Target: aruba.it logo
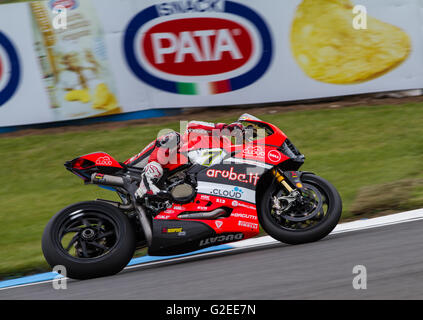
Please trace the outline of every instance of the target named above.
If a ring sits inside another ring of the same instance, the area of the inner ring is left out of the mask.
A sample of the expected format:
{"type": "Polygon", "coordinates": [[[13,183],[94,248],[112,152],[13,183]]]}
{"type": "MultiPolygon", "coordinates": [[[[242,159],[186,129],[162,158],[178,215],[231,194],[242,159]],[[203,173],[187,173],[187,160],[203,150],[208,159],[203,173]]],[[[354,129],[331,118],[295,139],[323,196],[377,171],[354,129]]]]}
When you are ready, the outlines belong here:
{"type": "Polygon", "coordinates": [[[12,43],[6,35],[0,31],[0,107],[4,105],[15,93],[18,87],[20,78],[20,65],[18,55],[16,50],[12,43]]]}
{"type": "Polygon", "coordinates": [[[271,34],[265,22],[260,15],[250,8],[244,5],[233,1],[215,0],[181,0],[151,6],[138,13],[130,22],[125,32],[124,41],[124,49],[127,62],[130,68],[137,78],[160,90],[178,94],[197,95],[207,95],[218,94],[238,90],[248,86],[260,79],[268,69],[272,59],[273,50],[271,34]]]}

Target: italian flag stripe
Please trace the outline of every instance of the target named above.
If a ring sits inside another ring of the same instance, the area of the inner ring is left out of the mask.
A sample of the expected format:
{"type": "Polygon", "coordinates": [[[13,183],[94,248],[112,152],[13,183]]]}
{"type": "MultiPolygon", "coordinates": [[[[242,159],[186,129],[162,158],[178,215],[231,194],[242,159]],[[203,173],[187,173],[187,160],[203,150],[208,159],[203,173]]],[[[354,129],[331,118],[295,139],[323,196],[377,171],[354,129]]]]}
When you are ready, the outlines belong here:
{"type": "Polygon", "coordinates": [[[182,94],[191,95],[195,95],[199,93],[197,93],[196,84],[194,83],[187,83],[179,82],[178,84],[177,82],[178,93],[182,94]]]}
{"type": "Polygon", "coordinates": [[[230,82],[229,80],[223,80],[221,81],[211,82],[210,85],[210,90],[212,94],[216,94],[223,93],[231,91],[231,87],[230,82]]]}

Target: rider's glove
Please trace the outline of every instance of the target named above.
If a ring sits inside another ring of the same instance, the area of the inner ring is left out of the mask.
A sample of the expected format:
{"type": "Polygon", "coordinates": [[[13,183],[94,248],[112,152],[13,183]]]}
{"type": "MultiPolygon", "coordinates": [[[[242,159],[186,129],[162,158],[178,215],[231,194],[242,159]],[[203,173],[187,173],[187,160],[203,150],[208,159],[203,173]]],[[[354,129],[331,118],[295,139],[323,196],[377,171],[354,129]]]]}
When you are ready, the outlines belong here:
{"type": "Polygon", "coordinates": [[[143,173],[141,175],[141,181],[140,185],[135,194],[138,199],[142,199],[146,194],[157,195],[161,190],[155,185],[154,181],[158,181],[163,175],[163,170],[162,166],[158,163],[153,161],[147,164],[144,169],[143,173]]]}

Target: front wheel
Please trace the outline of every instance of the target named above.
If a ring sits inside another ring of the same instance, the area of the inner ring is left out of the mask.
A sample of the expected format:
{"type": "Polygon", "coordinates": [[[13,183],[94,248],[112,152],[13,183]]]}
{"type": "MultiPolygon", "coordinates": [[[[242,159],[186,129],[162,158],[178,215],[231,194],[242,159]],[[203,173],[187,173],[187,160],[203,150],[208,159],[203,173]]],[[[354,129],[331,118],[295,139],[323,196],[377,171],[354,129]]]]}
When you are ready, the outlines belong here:
{"type": "Polygon", "coordinates": [[[305,173],[301,177],[303,188],[301,192],[295,192],[290,194],[276,181],[266,190],[261,201],[258,214],[260,224],[267,233],[275,239],[288,244],[299,244],[313,242],[321,239],[328,235],[335,227],[339,221],[342,211],[342,201],[340,196],[334,186],[324,179],[313,174],[305,173]]]}
{"type": "Polygon", "coordinates": [[[59,265],[65,266],[68,278],[85,279],[111,275],[120,271],[125,267],[132,257],[135,249],[136,238],[134,229],[129,220],[120,210],[108,204],[98,201],[88,201],[72,205],[58,212],[49,222],[44,231],[42,239],[42,248],[44,256],[51,267],[59,265]]]}

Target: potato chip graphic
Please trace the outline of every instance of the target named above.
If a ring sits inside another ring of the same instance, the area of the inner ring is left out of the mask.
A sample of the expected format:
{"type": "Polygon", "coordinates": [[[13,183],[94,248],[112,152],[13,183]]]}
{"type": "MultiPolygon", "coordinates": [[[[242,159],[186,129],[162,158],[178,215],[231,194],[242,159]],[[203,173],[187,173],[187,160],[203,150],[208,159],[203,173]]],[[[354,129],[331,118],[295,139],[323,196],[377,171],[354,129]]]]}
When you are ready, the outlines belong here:
{"type": "Polygon", "coordinates": [[[367,29],[355,30],[352,23],[354,18],[352,1],[346,0],[303,0],[297,9],[291,32],[291,45],[294,57],[299,65],[309,77],[322,82],[334,84],[352,84],[367,81],[378,77],[390,71],[407,59],[411,50],[411,42],[409,37],[404,31],[397,27],[368,16],[367,29]]]}

